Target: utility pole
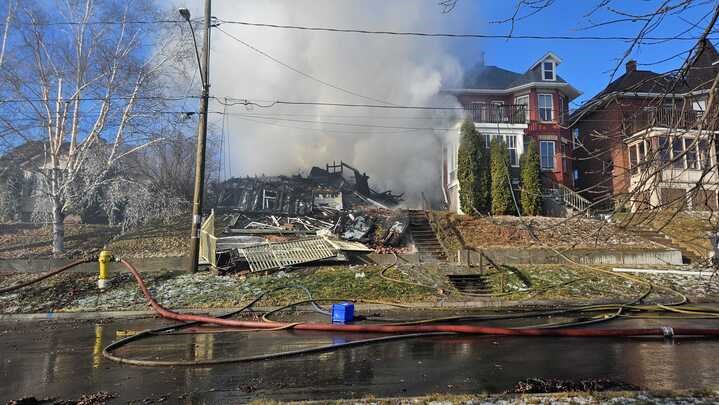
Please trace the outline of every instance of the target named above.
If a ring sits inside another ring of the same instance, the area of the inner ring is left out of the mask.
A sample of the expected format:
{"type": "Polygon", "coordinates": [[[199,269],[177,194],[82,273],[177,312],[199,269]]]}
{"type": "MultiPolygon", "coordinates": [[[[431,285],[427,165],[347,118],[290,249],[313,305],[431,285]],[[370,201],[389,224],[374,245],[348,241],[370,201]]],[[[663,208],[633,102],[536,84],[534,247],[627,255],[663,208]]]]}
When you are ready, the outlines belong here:
{"type": "Polygon", "coordinates": [[[202,205],[204,190],[204,178],[208,113],[209,93],[210,32],[211,24],[211,0],[205,0],[204,21],[204,32],[203,55],[201,63],[202,92],[198,128],[196,148],[195,177],[192,218],[190,257],[189,269],[191,273],[198,270],[200,233],[202,213],[202,205]]]}

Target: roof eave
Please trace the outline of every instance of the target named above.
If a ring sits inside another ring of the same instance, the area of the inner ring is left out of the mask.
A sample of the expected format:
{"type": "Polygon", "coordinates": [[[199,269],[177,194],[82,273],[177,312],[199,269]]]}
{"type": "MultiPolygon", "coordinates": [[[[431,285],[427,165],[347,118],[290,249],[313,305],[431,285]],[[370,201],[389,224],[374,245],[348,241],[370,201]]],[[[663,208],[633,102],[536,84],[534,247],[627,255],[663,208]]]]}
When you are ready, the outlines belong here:
{"type": "Polygon", "coordinates": [[[440,90],[440,93],[457,95],[458,94],[506,94],[534,87],[567,88],[566,95],[570,97],[570,100],[575,98],[582,94],[581,92],[566,82],[532,82],[504,89],[477,89],[455,88],[444,89],[440,90]]]}

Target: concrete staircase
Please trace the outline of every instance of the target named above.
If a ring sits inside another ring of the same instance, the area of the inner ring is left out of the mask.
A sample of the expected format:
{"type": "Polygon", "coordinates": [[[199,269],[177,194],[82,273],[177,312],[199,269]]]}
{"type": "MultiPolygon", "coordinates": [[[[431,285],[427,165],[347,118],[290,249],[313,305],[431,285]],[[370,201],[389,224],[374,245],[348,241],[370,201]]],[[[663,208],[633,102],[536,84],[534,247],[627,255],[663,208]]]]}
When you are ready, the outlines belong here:
{"type": "Polygon", "coordinates": [[[661,232],[657,231],[646,225],[639,225],[627,230],[637,235],[666,247],[678,250],[682,253],[682,260],[684,264],[700,263],[703,259],[692,252],[673,242],[672,238],[661,232]]]}
{"type": "Polygon", "coordinates": [[[491,294],[492,292],[491,281],[489,277],[483,274],[453,274],[447,276],[452,286],[462,293],[477,294],[491,294]]]}
{"type": "Polygon", "coordinates": [[[562,184],[549,180],[549,186],[544,186],[544,200],[545,210],[556,211],[548,214],[552,216],[563,216],[568,217],[574,215],[579,212],[583,212],[587,217],[591,217],[591,202],[573,190],[562,184]]]}
{"type": "Polygon", "coordinates": [[[426,212],[422,210],[408,210],[409,222],[409,230],[418,253],[424,257],[429,257],[437,260],[446,261],[447,257],[445,252],[438,240],[434,231],[431,226],[426,212]]]}

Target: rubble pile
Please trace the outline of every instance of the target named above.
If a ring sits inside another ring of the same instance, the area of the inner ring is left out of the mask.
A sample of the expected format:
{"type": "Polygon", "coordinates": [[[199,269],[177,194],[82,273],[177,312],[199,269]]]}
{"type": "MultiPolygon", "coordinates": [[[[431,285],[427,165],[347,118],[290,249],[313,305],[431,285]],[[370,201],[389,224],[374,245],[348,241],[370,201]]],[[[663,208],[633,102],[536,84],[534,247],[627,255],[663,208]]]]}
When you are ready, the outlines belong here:
{"type": "Polygon", "coordinates": [[[298,257],[315,257],[299,246],[313,246],[321,251],[325,246],[315,238],[324,238],[330,246],[339,246],[337,259],[347,257],[341,252],[367,250],[365,246],[333,244],[333,241],[360,242],[381,253],[404,253],[401,247],[409,222],[406,211],[392,209],[402,201],[402,195],[395,195],[391,191],[377,192],[369,186],[369,176],[343,162],[327,164],[325,168],[313,167],[307,177],[297,176],[250,177],[229,179],[218,187],[218,208],[226,212],[228,225],[224,229],[223,235],[233,235],[229,238],[219,234],[218,246],[223,246],[225,252],[217,252],[235,263],[244,263],[251,253],[247,245],[231,247],[228,239],[243,236],[262,237],[260,244],[269,245],[258,256],[252,258],[250,267],[265,268],[269,264],[252,261],[270,261],[269,267],[288,259],[291,263],[298,257]],[[230,248],[236,250],[237,254],[226,254],[230,248]]]}

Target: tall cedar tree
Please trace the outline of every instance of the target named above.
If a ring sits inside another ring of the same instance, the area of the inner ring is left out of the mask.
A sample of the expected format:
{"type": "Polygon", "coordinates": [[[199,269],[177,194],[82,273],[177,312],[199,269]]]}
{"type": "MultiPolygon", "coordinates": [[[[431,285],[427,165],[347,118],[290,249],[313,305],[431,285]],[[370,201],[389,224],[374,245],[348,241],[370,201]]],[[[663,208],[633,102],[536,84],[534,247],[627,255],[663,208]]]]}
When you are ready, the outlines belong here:
{"type": "Polygon", "coordinates": [[[476,175],[478,168],[478,164],[477,155],[479,151],[477,143],[478,136],[474,125],[471,120],[467,119],[462,124],[460,135],[461,137],[458,152],[458,178],[460,189],[459,194],[460,206],[462,211],[469,214],[474,214],[476,196],[475,192],[477,180],[476,175]]]}
{"type": "Polygon", "coordinates": [[[483,139],[476,131],[472,120],[465,120],[462,126],[461,133],[461,139],[458,154],[458,178],[460,186],[460,203],[462,211],[468,214],[485,213],[489,212],[491,191],[490,189],[489,170],[487,155],[483,139]]]}
{"type": "Polygon", "coordinates": [[[490,154],[491,158],[491,193],[492,201],[491,210],[493,215],[504,215],[514,212],[510,186],[509,165],[509,153],[506,143],[499,137],[493,137],[490,144],[491,148],[490,154]]]}
{"type": "Polygon", "coordinates": [[[533,140],[531,140],[526,151],[522,156],[520,164],[521,166],[521,181],[522,185],[521,202],[521,207],[524,215],[534,216],[541,214],[541,197],[540,174],[540,162],[537,143],[533,140]]]}
{"type": "Polygon", "coordinates": [[[478,144],[479,152],[477,157],[478,161],[478,168],[477,179],[478,183],[477,188],[477,193],[478,197],[476,205],[478,211],[484,214],[490,214],[492,203],[492,196],[491,191],[492,184],[490,168],[490,154],[489,145],[485,145],[485,140],[482,135],[478,134],[478,144]]]}

